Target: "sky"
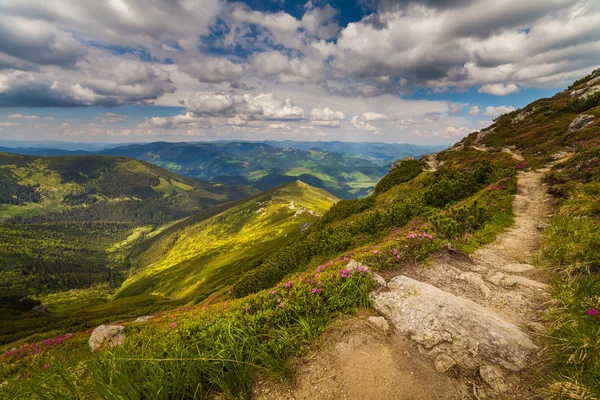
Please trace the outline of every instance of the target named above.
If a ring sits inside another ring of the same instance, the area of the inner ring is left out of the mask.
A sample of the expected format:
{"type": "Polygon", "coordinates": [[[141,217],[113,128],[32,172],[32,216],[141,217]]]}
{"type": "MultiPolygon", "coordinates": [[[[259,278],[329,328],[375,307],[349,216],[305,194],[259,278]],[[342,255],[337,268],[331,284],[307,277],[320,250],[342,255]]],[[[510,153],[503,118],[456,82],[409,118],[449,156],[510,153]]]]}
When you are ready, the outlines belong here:
{"type": "Polygon", "coordinates": [[[539,98],[552,96],[600,65],[600,0],[334,0],[330,1],[250,0],[241,2],[209,0],[0,0],[0,139],[84,142],[119,142],[231,140],[331,140],[426,144],[450,144],[490,124],[495,117],[519,108],[539,98]]]}

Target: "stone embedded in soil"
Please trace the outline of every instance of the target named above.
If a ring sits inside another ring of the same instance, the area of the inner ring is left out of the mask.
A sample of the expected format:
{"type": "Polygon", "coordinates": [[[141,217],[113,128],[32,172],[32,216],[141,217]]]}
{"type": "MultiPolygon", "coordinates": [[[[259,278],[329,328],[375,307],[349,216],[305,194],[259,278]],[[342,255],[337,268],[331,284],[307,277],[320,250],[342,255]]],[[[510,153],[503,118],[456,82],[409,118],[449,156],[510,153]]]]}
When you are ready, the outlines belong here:
{"type": "Polygon", "coordinates": [[[496,273],[488,277],[487,276],[487,280],[496,286],[509,287],[515,286],[517,282],[517,277],[512,275],[507,275],[500,272],[496,272],[496,273]]]}
{"type": "Polygon", "coordinates": [[[480,274],[472,272],[464,272],[459,275],[459,279],[466,281],[479,288],[486,299],[490,296],[490,289],[488,288],[480,274]]]}
{"type": "Polygon", "coordinates": [[[384,332],[384,333],[388,333],[390,329],[389,323],[382,317],[380,317],[372,316],[368,318],[368,321],[373,325],[384,332]]]}
{"type": "Polygon", "coordinates": [[[124,326],[116,325],[100,325],[92,333],[88,341],[91,350],[95,351],[99,349],[117,346],[123,344],[126,336],[124,326]]]}
{"type": "Polygon", "coordinates": [[[494,366],[490,365],[484,365],[479,368],[479,372],[480,376],[485,383],[492,389],[496,392],[504,393],[508,390],[508,386],[506,384],[504,375],[500,369],[494,366]]]}
{"type": "Polygon", "coordinates": [[[516,263],[511,263],[513,264],[508,264],[501,267],[499,268],[506,272],[515,273],[520,273],[533,270],[536,268],[532,265],[528,264],[516,263]]]}
{"type": "Polygon", "coordinates": [[[444,373],[457,364],[455,360],[450,356],[446,354],[442,353],[437,356],[434,361],[434,366],[437,372],[442,373],[444,373]]]}
{"type": "Polygon", "coordinates": [[[444,353],[450,355],[461,368],[474,369],[484,364],[497,364],[512,371],[518,371],[526,367],[531,356],[538,349],[524,332],[515,325],[505,320],[495,313],[468,299],[458,297],[429,284],[402,275],[394,278],[388,283],[389,292],[372,292],[370,297],[374,307],[402,333],[407,335],[434,356],[444,353]]]}
{"type": "Polygon", "coordinates": [[[544,290],[548,289],[548,285],[545,284],[540,282],[523,277],[519,276],[517,276],[517,285],[523,286],[536,289],[544,290]]]}

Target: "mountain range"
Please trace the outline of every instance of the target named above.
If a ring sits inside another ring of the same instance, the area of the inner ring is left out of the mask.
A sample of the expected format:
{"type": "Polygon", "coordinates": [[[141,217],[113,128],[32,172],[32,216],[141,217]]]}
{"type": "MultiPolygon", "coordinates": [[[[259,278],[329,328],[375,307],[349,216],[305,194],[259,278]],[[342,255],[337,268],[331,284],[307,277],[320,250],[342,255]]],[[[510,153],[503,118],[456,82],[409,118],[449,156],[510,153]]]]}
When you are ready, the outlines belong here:
{"type": "Polygon", "coordinates": [[[441,149],[441,146],[418,146],[402,144],[365,143],[273,141],[269,142],[217,142],[175,143],[161,142],[115,146],[91,152],[87,150],[74,150],[75,145],[61,146],[64,148],[42,148],[32,147],[0,148],[0,151],[43,156],[74,155],[88,155],[92,154],[129,157],[155,164],[178,174],[203,180],[232,185],[246,185],[261,190],[267,190],[289,182],[300,180],[313,186],[324,189],[341,198],[354,198],[367,195],[381,177],[387,172],[394,161],[405,156],[419,156],[441,149]]]}

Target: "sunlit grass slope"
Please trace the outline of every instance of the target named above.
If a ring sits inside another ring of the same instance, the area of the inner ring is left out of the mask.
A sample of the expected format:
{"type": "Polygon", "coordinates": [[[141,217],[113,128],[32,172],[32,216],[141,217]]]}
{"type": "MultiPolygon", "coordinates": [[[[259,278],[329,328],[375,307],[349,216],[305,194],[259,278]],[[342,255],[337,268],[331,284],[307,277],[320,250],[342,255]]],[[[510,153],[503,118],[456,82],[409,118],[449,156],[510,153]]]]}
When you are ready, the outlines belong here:
{"type": "Polygon", "coordinates": [[[338,200],[324,191],[297,181],[253,197],[199,222],[180,223],[157,236],[152,245],[135,257],[134,262],[135,272],[126,280],[116,297],[124,297],[148,293],[168,296],[175,299],[188,298],[199,300],[226,287],[242,273],[257,265],[272,251],[299,238],[301,234],[300,225],[314,221],[338,200]]]}

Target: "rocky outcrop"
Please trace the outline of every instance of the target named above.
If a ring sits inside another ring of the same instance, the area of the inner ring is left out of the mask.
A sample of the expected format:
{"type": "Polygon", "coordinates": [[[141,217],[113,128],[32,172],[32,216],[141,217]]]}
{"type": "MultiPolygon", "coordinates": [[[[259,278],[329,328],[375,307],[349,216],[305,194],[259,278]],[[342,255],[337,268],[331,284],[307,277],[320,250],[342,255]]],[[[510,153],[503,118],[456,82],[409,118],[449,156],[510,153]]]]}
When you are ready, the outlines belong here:
{"type": "Polygon", "coordinates": [[[593,115],[583,114],[581,114],[575,118],[571,123],[568,128],[567,133],[570,133],[585,129],[593,123],[595,118],[593,115]]]}
{"type": "Polygon", "coordinates": [[[515,325],[505,320],[495,313],[468,299],[456,296],[429,284],[402,275],[392,279],[387,285],[389,290],[372,292],[371,299],[373,306],[394,325],[396,329],[417,343],[423,351],[439,359],[439,368],[443,369],[450,364],[450,359],[461,368],[474,370],[484,365],[496,364],[512,371],[518,371],[526,367],[530,358],[537,348],[526,334],[515,325]]]}
{"type": "Polygon", "coordinates": [[[312,222],[308,222],[300,224],[299,229],[301,233],[305,232],[308,229],[313,226],[314,223],[312,222]]]}
{"type": "Polygon", "coordinates": [[[108,348],[123,344],[126,336],[125,331],[125,327],[120,325],[100,325],[92,333],[88,341],[89,346],[92,351],[95,351],[99,349],[108,348]]]}

